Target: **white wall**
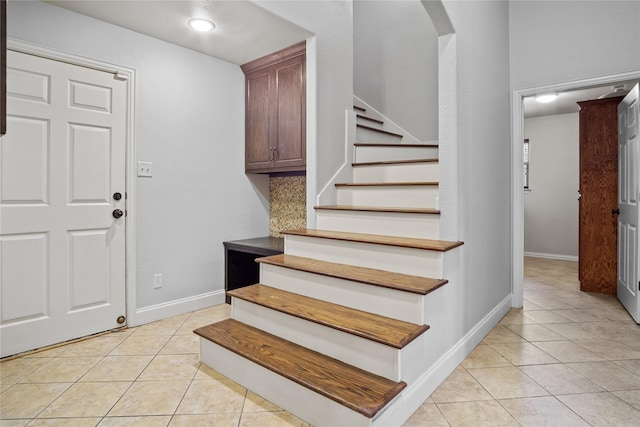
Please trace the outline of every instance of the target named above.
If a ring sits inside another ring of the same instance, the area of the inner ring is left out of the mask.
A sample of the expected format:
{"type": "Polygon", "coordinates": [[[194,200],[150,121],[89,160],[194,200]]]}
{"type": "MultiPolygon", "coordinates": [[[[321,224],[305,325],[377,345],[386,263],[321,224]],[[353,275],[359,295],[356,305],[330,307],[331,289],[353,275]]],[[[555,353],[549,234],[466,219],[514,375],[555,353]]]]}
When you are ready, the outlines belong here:
{"type": "Polygon", "coordinates": [[[137,178],[137,254],[137,279],[136,306],[140,308],[192,297],[224,288],[224,264],[223,241],[268,234],[268,177],[253,177],[251,182],[244,173],[244,77],[239,67],[171,44],[40,2],[8,2],[8,35],[12,38],[86,57],[135,69],[136,73],[135,115],[136,147],[138,160],[153,162],[154,178],[137,178]],[[154,290],[152,284],[153,273],[163,273],[163,288],[154,290]],[[256,189],[255,185],[267,190],[264,194],[256,189]]]}
{"type": "Polygon", "coordinates": [[[429,16],[419,0],[401,1],[360,1],[354,1],[354,90],[356,95],[408,132],[421,141],[433,141],[438,139],[438,46],[437,34],[429,16]]]}
{"type": "Polygon", "coordinates": [[[570,257],[578,257],[578,203],[577,199],[579,184],[579,113],[573,113],[524,119],[524,137],[529,139],[530,192],[525,192],[524,203],[524,252],[570,257]]]}
{"type": "Polygon", "coordinates": [[[515,1],[509,3],[510,31],[511,78],[512,88],[519,89],[577,80],[631,71],[640,69],[640,2],[636,1],[515,1]]]}

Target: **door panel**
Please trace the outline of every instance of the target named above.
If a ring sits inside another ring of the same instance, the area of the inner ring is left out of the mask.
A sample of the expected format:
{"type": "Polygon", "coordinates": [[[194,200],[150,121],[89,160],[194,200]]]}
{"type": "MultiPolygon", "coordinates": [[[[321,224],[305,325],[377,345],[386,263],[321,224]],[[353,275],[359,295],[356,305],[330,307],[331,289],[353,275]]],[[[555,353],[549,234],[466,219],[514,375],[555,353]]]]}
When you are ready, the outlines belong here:
{"type": "Polygon", "coordinates": [[[125,193],[125,166],[126,82],[114,79],[113,74],[15,52],[8,51],[7,134],[1,138],[0,239],[2,246],[0,288],[2,299],[0,306],[0,355],[5,356],[118,327],[117,317],[125,314],[125,221],[111,216],[114,209],[126,210],[125,200],[116,201],[111,197],[114,192],[125,193]]]}
{"type": "Polygon", "coordinates": [[[618,107],[619,182],[619,195],[618,206],[619,210],[618,229],[619,248],[618,259],[617,296],[637,323],[640,323],[640,265],[639,256],[640,236],[638,232],[638,228],[640,221],[640,211],[638,202],[640,188],[640,138],[639,131],[640,113],[638,105],[639,101],[639,85],[637,84],[623,100],[618,107]]]}

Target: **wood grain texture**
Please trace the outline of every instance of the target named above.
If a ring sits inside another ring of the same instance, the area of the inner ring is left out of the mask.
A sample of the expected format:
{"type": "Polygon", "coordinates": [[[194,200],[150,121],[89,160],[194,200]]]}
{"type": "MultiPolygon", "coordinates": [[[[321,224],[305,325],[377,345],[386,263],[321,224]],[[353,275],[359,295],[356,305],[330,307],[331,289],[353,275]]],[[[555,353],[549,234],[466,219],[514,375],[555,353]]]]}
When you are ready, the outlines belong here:
{"type": "Polygon", "coordinates": [[[195,330],[194,333],[212,342],[286,378],[367,417],[372,418],[406,387],[405,382],[394,382],[305,348],[231,319],[227,319],[195,330]]]}
{"type": "Polygon", "coordinates": [[[353,108],[355,111],[366,112],[366,109],[358,106],[356,106],[354,104],[353,108]]]}
{"type": "Polygon", "coordinates": [[[336,183],[335,186],[338,187],[379,187],[402,186],[437,186],[440,184],[437,182],[358,182],[356,183],[336,183]]]}
{"type": "Polygon", "coordinates": [[[418,325],[335,304],[328,302],[285,291],[260,284],[256,284],[230,291],[228,295],[292,316],[369,340],[374,341],[393,348],[401,349],[430,328],[426,325],[418,325]]]}
{"type": "Polygon", "coordinates": [[[429,208],[413,208],[391,207],[363,206],[343,205],[324,205],[320,206],[315,206],[314,209],[319,210],[334,210],[357,211],[377,212],[400,213],[432,214],[440,214],[440,210],[429,208]]]}
{"type": "Polygon", "coordinates": [[[579,102],[580,108],[580,146],[579,177],[581,198],[579,204],[579,268],[580,288],[584,291],[615,295],[617,291],[617,215],[612,214],[612,210],[618,208],[618,173],[617,106],[623,97],[617,97],[583,102],[579,102]]]}
{"type": "Polygon", "coordinates": [[[255,262],[274,265],[282,267],[361,283],[418,294],[425,295],[446,284],[449,280],[430,278],[387,271],[330,262],[284,254],[258,258],[255,262]]]}
{"type": "Polygon", "coordinates": [[[371,166],[402,164],[427,163],[436,163],[440,160],[437,158],[430,158],[428,159],[420,159],[400,160],[384,161],[362,162],[358,162],[352,163],[352,167],[371,166]]]}
{"type": "Polygon", "coordinates": [[[281,234],[288,235],[292,235],[339,240],[357,242],[376,244],[437,251],[447,251],[457,247],[463,245],[463,242],[457,241],[449,241],[425,239],[402,237],[356,233],[341,232],[335,231],[311,229],[301,229],[297,230],[290,230],[282,231],[281,234]]]}
{"type": "Polygon", "coordinates": [[[381,120],[376,119],[362,114],[356,114],[356,117],[365,120],[370,121],[374,123],[381,124],[381,126],[384,122],[381,120]]]}

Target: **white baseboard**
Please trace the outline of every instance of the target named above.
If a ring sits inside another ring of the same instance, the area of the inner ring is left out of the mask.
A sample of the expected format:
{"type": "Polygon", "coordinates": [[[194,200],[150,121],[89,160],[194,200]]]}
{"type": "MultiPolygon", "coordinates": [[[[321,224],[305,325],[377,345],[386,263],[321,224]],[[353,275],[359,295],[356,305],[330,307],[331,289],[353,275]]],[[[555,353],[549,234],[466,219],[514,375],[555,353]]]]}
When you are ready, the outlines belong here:
{"type": "Polygon", "coordinates": [[[578,262],[578,256],[567,255],[557,254],[542,253],[534,252],[524,252],[524,256],[529,257],[559,260],[572,261],[578,262]]]}
{"type": "Polygon", "coordinates": [[[135,313],[135,319],[128,319],[127,326],[137,326],[155,321],[164,319],[197,310],[225,303],[225,290],[219,290],[212,292],[150,306],[137,309],[135,313]]]}
{"type": "Polygon", "coordinates": [[[455,369],[498,323],[511,308],[513,295],[509,294],[489,313],[464,336],[413,384],[409,385],[407,389],[399,396],[398,400],[374,421],[374,426],[383,426],[402,425],[455,369]]]}

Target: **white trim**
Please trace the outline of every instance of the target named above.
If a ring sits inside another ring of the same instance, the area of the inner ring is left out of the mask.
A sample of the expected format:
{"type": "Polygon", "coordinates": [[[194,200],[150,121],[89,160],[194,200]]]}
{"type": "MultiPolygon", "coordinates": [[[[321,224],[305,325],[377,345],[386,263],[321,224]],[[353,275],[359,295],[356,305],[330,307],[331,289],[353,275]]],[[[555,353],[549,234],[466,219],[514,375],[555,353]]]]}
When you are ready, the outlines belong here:
{"type": "Polygon", "coordinates": [[[126,81],[126,100],[127,104],[126,123],[126,155],[126,186],[125,190],[127,198],[126,205],[127,214],[125,224],[125,285],[126,293],[125,298],[127,325],[137,324],[136,319],[136,239],[135,178],[136,174],[135,157],[135,70],[120,66],[67,53],[44,47],[8,38],[7,45],[8,49],[28,54],[114,74],[115,78],[126,81]]]}
{"type": "Polygon", "coordinates": [[[634,71],[548,85],[536,87],[513,90],[512,95],[512,144],[511,149],[512,159],[512,184],[511,188],[512,210],[511,220],[512,252],[512,283],[513,307],[523,307],[523,271],[524,243],[524,203],[522,178],[523,174],[522,155],[522,140],[524,136],[523,130],[524,122],[523,98],[543,92],[561,92],[571,90],[576,90],[592,86],[612,84],[616,82],[636,79],[640,78],[640,70],[634,71]]]}
{"type": "Polygon", "coordinates": [[[558,260],[571,261],[578,262],[578,256],[567,255],[546,253],[530,252],[525,251],[523,256],[530,257],[548,259],[558,260]]]}
{"type": "Polygon", "coordinates": [[[193,311],[198,310],[225,303],[225,290],[218,290],[207,293],[154,305],[141,308],[136,310],[135,315],[136,323],[128,326],[136,326],[164,319],[193,311]]]}
{"type": "Polygon", "coordinates": [[[376,418],[373,424],[381,426],[400,425],[404,423],[436,389],[462,362],[468,355],[498,323],[511,308],[512,296],[508,295],[449,350],[426,372],[405,390],[394,404],[376,418]]]}
{"type": "Polygon", "coordinates": [[[314,208],[316,199],[318,181],[316,163],[317,165],[317,116],[318,112],[317,101],[318,96],[317,91],[318,69],[317,64],[317,40],[315,36],[306,40],[306,146],[306,161],[308,166],[306,170],[306,228],[315,228],[316,218],[316,213],[314,208]]]}

